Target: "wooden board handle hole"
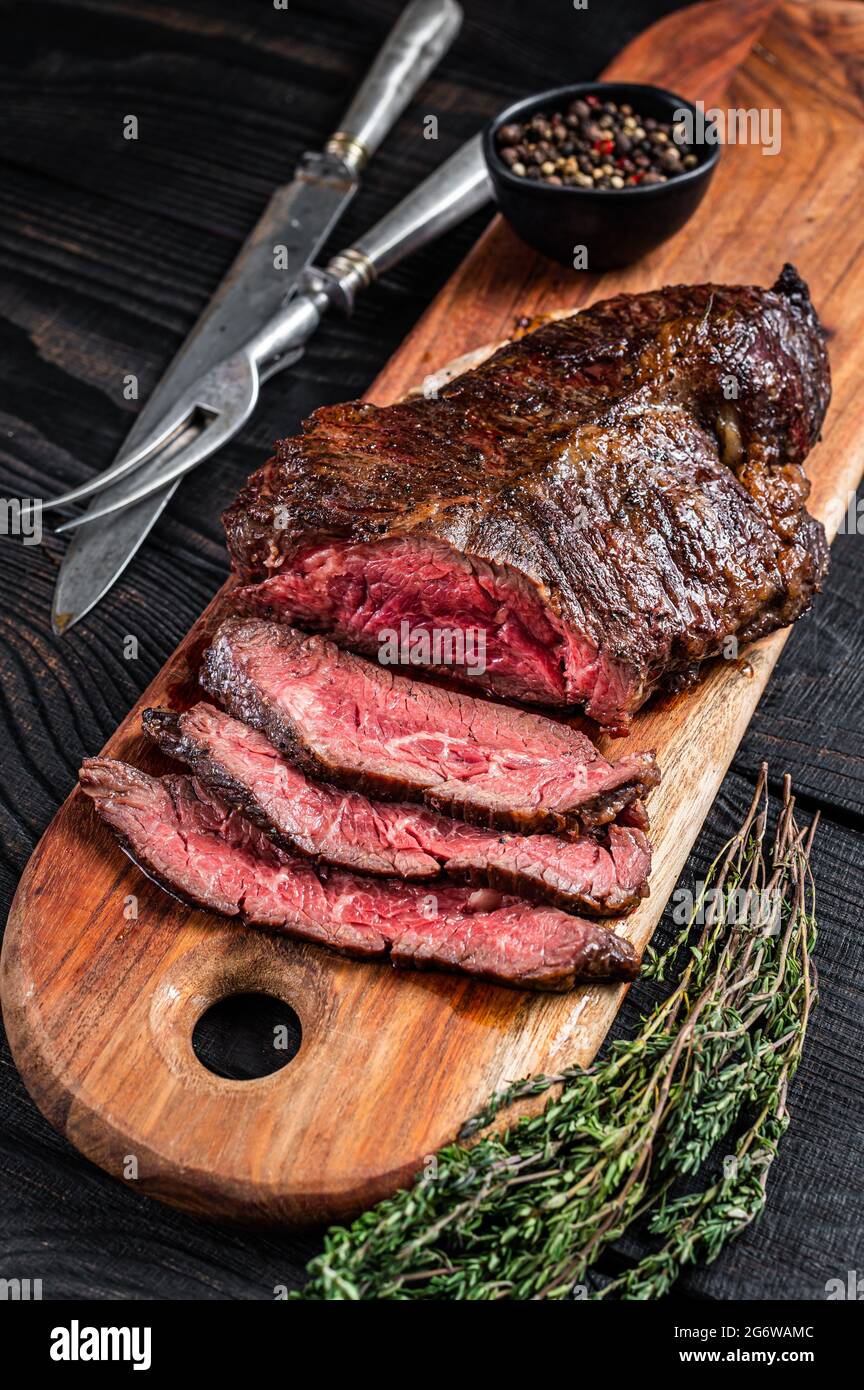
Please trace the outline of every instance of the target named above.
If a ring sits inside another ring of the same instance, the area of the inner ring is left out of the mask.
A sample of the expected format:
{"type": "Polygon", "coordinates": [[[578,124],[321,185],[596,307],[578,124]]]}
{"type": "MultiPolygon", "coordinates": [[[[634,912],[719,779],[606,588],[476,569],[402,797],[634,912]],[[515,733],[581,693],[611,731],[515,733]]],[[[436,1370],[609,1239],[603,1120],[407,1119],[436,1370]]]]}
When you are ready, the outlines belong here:
{"type": "Polygon", "coordinates": [[[230,994],[211,1004],[198,1019],[192,1033],[192,1048],[200,1063],[211,1073],[230,1080],[241,1081],[257,1080],[282,1069],[298,1054],[302,1038],[302,1027],[297,1013],[286,1001],[258,991],[230,994]]]}

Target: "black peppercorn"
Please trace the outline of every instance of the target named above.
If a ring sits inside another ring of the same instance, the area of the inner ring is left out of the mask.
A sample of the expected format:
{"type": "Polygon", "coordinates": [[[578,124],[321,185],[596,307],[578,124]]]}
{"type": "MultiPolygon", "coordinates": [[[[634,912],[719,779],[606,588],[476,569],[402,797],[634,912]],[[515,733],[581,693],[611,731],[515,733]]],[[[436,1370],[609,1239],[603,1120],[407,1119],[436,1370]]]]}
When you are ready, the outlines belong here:
{"type": "Polygon", "coordinates": [[[638,115],[630,105],[609,100],[601,103],[598,96],[590,92],[584,99],[573,100],[565,112],[535,112],[526,123],[511,122],[497,130],[496,143],[499,157],[515,176],[553,185],[615,191],[635,186],[660,184],[698,166],[698,156],[684,140],[684,127],[638,115]]]}

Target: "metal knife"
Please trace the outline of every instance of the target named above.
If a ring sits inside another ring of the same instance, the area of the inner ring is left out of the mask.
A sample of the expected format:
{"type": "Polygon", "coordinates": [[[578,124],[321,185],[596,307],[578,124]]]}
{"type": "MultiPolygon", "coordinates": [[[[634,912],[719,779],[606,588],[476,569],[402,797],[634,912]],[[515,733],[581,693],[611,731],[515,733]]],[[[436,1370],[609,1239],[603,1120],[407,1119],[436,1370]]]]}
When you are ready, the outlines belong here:
{"type": "MultiPolygon", "coordinates": [[[[360,171],[450,44],[461,26],[462,10],[455,0],[413,0],[398,20],[324,153],[304,154],[292,183],[277,190],[209,305],[140,412],[111,468],[86,484],[42,505],[43,511],[101,492],[89,513],[106,504],[137,467],[136,479],[145,479],[147,469],[196,445],[207,409],[191,423],[177,407],[214,364],[228,359],[279,313],[286,299],[298,290],[305,270],[311,265],[356,191],[360,171]],[[158,431],[159,456],[150,464],[139,462],[152,451],[154,431],[158,431]]],[[[176,489],[176,483],[107,520],[92,520],[72,541],[62,563],[54,595],[52,622],[55,633],[64,632],[104,595],[135,554],[176,489]]],[[[299,350],[270,361],[267,376],[296,360],[299,350]]]]}

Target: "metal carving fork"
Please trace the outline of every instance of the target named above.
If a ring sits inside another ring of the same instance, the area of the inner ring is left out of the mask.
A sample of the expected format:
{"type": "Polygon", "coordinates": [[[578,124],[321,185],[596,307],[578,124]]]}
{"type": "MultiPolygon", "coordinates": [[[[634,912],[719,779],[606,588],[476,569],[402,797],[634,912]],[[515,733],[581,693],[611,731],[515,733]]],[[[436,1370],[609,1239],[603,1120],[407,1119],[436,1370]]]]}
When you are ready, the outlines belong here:
{"type": "Polygon", "coordinates": [[[481,206],[492,195],[478,138],[470,142],[355,245],[318,270],[313,261],[357,187],[357,173],[451,41],[462,20],[456,0],[413,0],[400,19],[324,154],[304,156],[293,182],[278,190],[204,314],[141,411],[113,466],[83,485],[41,504],[43,512],[94,497],[87,510],[56,529],[74,533],[56,585],[52,618],[55,631],[64,632],[104,595],[132,558],[169,501],[182,476],[205,461],[241,429],[255,409],[261,383],[296,361],[330,306],[349,313],[356,293],[389,267],[481,206]]]}

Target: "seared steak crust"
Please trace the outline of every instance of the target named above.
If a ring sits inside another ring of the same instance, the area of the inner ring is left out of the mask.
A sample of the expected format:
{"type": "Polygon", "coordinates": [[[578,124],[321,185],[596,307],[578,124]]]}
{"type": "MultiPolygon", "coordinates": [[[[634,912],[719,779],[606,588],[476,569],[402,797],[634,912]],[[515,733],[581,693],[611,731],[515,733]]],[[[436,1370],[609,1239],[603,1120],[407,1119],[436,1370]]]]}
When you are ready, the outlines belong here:
{"type": "Polygon", "coordinates": [[[448,585],[478,591],[463,621],[485,623],[492,656],[484,681],[491,691],[545,703],[580,704],[608,728],[624,728],[630,714],[662,683],[688,681],[731,635],[747,641],[799,617],[820,585],[828,561],[823,528],[803,510],[809,487],[801,466],[818,435],[831,392],[824,337],[804,284],[788,265],[772,289],[701,285],[608,299],[577,315],[542,326],[442,388],[437,398],[416,398],[385,408],[354,402],[318,410],[251,480],[224,517],[232,560],[243,579],[271,582],[259,599],[264,611],[327,631],[358,650],[371,650],[383,607],[393,612],[418,568],[438,567],[442,583],[430,579],[406,599],[402,611],[414,623],[434,623],[438,592],[445,621],[452,617],[448,585]],[[373,593],[362,588],[370,548],[395,545],[396,569],[373,593]]]}

